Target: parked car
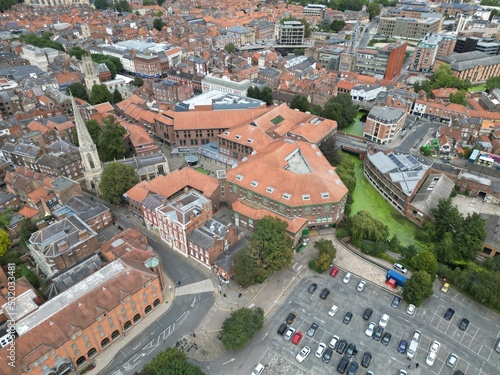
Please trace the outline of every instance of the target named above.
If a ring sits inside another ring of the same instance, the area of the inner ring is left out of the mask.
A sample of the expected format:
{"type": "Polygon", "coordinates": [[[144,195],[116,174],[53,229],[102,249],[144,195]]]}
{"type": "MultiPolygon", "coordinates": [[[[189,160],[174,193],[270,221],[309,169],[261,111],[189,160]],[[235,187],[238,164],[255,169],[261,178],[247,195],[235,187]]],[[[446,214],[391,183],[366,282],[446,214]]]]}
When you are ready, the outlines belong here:
{"type": "Polygon", "coordinates": [[[316,283],[313,283],[313,285],[312,283],[308,289],[308,292],[312,294],[314,293],[318,286],[316,283]]]}
{"type": "Polygon", "coordinates": [[[451,352],[447,359],[446,364],[448,367],[453,368],[455,367],[458,360],[458,356],[456,354],[452,353],[451,352]]]}
{"type": "Polygon", "coordinates": [[[445,320],[450,321],[454,315],[455,314],[455,310],[451,309],[453,308],[448,308],[443,317],[444,317],[445,320]]]}
{"type": "Polygon", "coordinates": [[[295,312],[290,312],[287,317],[286,319],[286,323],[288,324],[292,324],[296,318],[296,316],[297,316],[295,312]]]}
{"type": "Polygon", "coordinates": [[[313,322],[307,332],[307,334],[309,337],[313,337],[315,334],[318,328],[318,324],[314,322],[313,322]]]}
{"type": "Polygon", "coordinates": [[[408,375],[407,371],[403,369],[400,369],[399,371],[399,375],[408,375]]]}
{"type": "Polygon", "coordinates": [[[350,343],[348,347],[345,354],[346,357],[350,358],[358,353],[358,351],[355,344],[354,343],[350,343]]]}
{"type": "Polygon", "coordinates": [[[349,324],[351,322],[353,314],[351,312],[347,312],[344,317],[343,319],[343,323],[345,324],[349,324]]]}
{"type": "Polygon", "coordinates": [[[287,331],[288,327],[289,326],[285,323],[282,323],[279,328],[277,332],[279,335],[283,336],[283,334],[287,331]]]}
{"type": "Polygon", "coordinates": [[[294,335],[296,331],[294,328],[291,327],[290,326],[286,332],[283,337],[285,341],[290,341],[291,339],[294,335]]]}
{"type": "Polygon", "coordinates": [[[365,336],[366,334],[369,338],[370,337],[372,336],[374,331],[377,326],[375,322],[370,322],[366,330],[365,331],[365,336]]]}
{"type": "Polygon", "coordinates": [[[421,334],[421,332],[417,330],[415,330],[412,335],[412,340],[416,341],[418,343],[420,342],[421,334]]]}
{"type": "Polygon", "coordinates": [[[409,304],[409,305],[406,312],[409,315],[414,315],[416,309],[415,305],[411,304],[409,304]]]}
{"type": "Polygon", "coordinates": [[[450,284],[448,283],[444,283],[440,290],[441,292],[446,293],[447,293],[450,287],[450,284]]]}
{"type": "Polygon", "coordinates": [[[298,345],[301,340],[303,336],[302,332],[298,331],[300,332],[296,332],[292,340],[292,342],[294,345],[298,345]]]}
{"type": "Polygon", "coordinates": [[[361,366],[365,368],[369,367],[369,365],[372,359],[372,356],[370,352],[365,352],[362,359],[361,366]]]}
{"type": "Polygon", "coordinates": [[[331,270],[330,275],[332,277],[336,277],[337,273],[338,275],[339,269],[340,268],[335,267],[331,270]]]}
{"type": "Polygon", "coordinates": [[[387,314],[383,314],[383,315],[379,322],[379,326],[382,326],[380,327],[385,328],[387,326],[388,322],[390,319],[390,318],[387,314]]]}
{"type": "Polygon", "coordinates": [[[252,372],[252,375],[262,375],[265,369],[265,366],[260,363],[259,362],[252,372]]]}
{"type": "Polygon", "coordinates": [[[441,344],[438,341],[434,340],[431,345],[429,351],[429,352],[436,353],[436,355],[439,351],[440,347],[441,344]]]}
{"type": "Polygon", "coordinates": [[[358,284],[356,290],[357,288],[358,293],[359,292],[363,291],[366,284],[366,281],[365,280],[361,280],[358,284]]]}
{"type": "Polygon", "coordinates": [[[303,362],[306,359],[310,352],[310,348],[308,346],[304,346],[301,351],[297,354],[296,359],[299,363],[303,362]]]}
{"type": "Polygon", "coordinates": [[[381,343],[386,346],[388,346],[391,340],[392,336],[392,334],[388,332],[385,332],[382,338],[381,343]]]}
{"type": "Polygon", "coordinates": [[[500,353],[500,338],[498,338],[495,343],[494,350],[498,353],[500,353]]]}
{"type": "Polygon", "coordinates": [[[391,307],[396,309],[398,308],[401,301],[401,297],[395,295],[392,300],[391,305],[391,307]]]}
{"type": "Polygon", "coordinates": [[[469,321],[468,319],[464,318],[463,318],[460,323],[458,328],[463,331],[466,331],[470,322],[469,321]]]}
{"type": "Polygon", "coordinates": [[[330,341],[329,345],[327,346],[333,350],[335,350],[337,345],[337,342],[338,344],[340,339],[338,335],[334,335],[330,341]]]}
{"type": "Polygon", "coordinates": [[[407,269],[402,265],[398,263],[396,263],[393,265],[394,269],[395,269],[403,273],[404,274],[408,273],[407,272],[407,269]]]}
{"type": "Polygon", "coordinates": [[[437,356],[437,354],[432,352],[429,352],[427,355],[426,360],[426,364],[429,366],[433,366],[434,363],[437,356]]]}
{"type": "Polygon", "coordinates": [[[351,363],[347,372],[347,375],[355,375],[359,367],[359,364],[355,361],[351,362],[351,363]]]}
{"type": "Polygon", "coordinates": [[[363,315],[363,319],[365,320],[369,320],[371,317],[373,313],[373,310],[370,308],[366,308],[366,309],[363,315]]]}
{"type": "Polygon", "coordinates": [[[324,353],[322,359],[323,362],[328,363],[329,363],[333,355],[333,350],[331,348],[327,348],[324,353]]]}
{"type": "Polygon", "coordinates": [[[406,351],[407,345],[407,341],[405,340],[401,340],[398,346],[398,352],[404,354],[406,351]]]}
{"type": "Polygon", "coordinates": [[[325,300],[328,296],[330,294],[330,290],[328,288],[324,288],[321,293],[320,296],[321,299],[325,300]]]}
{"type": "Polygon", "coordinates": [[[464,372],[461,371],[461,370],[457,370],[452,374],[455,375],[465,375],[464,372]]]}
{"type": "Polygon", "coordinates": [[[381,338],[384,330],[384,328],[380,326],[378,326],[375,330],[372,336],[373,339],[377,341],[380,341],[381,338]]]}
{"type": "Polygon", "coordinates": [[[337,371],[342,374],[344,374],[350,361],[347,357],[344,356],[340,361],[338,367],[337,366],[337,371]]]}
{"type": "Polygon", "coordinates": [[[339,354],[343,355],[348,345],[347,341],[345,339],[341,339],[343,340],[340,340],[337,346],[336,351],[339,354]]]}
{"type": "Polygon", "coordinates": [[[343,283],[347,284],[347,282],[348,284],[350,280],[352,276],[352,275],[349,271],[344,277],[343,279],[343,283]]]}
{"type": "Polygon", "coordinates": [[[338,311],[338,307],[335,305],[333,305],[330,309],[328,313],[329,316],[333,317],[336,313],[338,311]]]}
{"type": "Polygon", "coordinates": [[[321,358],[324,352],[327,347],[326,344],[321,342],[322,343],[319,343],[318,347],[315,353],[315,355],[317,358],[321,358]]]}

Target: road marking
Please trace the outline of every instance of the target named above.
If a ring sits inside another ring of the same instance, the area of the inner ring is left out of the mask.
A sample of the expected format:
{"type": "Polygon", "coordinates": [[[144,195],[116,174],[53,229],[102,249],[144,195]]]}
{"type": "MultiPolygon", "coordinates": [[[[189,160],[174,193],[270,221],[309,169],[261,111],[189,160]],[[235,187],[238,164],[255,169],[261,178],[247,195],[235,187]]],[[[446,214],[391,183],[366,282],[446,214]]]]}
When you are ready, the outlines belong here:
{"type": "Polygon", "coordinates": [[[234,361],[236,359],[234,358],[231,359],[223,363],[223,365],[225,365],[234,361]]]}
{"type": "Polygon", "coordinates": [[[261,341],[263,341],[267,336],[269,332],[270,331],[266,332],[261,341]]]}

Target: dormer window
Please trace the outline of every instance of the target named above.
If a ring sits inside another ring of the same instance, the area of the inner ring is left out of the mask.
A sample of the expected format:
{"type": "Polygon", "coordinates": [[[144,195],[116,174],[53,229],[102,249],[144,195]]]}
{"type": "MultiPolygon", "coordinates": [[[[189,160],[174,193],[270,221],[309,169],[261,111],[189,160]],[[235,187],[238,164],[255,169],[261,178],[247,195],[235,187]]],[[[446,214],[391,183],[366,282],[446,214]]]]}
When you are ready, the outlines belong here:
{"type": "Polygon", "coordinates": [[[238,181],[242,181],[244,177],[243,175],[239,174],[237,175],[236,176],[236,180],[238,181]]]}
{"type": "Polygon", "coordinates": [[[230,134],[230,132],[229,131],[225,131],[224,134],[224,135],[229,136],[230,134]]]}
{"type": "Polygon", "coordinates": [[[282,197],[287,200],[289,200],[291,198],[291,194],[287,193],[283,193],[282,197]]]}
{"type": "Polygon", "coordinates": [[[252,143],[253,141],[254,140],[250,138],[248,139],[247,140],[248,143],[252,143]]]}
{"type": "Polygon", "coordinates": [[[252,180],[250,184],[251,186],[256,187],[257,187],[259,183],[257,182],[259,181],[253,180],[252,180]]]}
{"type": "Polygon", "coordinates": [[[271,193],[273,193],[275,190],[275,188],[270,186],[269,185],[266,189],[266,192],[271,193]]]}
{"type": "Polygon", "coordinates": [[[326,199],[330,197],[329,193],[327,192],[323,192],[322,194],[321,192],[321,197],[324,199],[326,199]]]}
{"type": "Polygon", "coordinates": [[[302,197],[303,200],[310,200],[310,195],[308,194],[303,194],[302,197]]]}
{"type": "Polygon", "coordinates": [[[235,138],[239,140],[240,138],[241,140],[241,135],[236,135],[235,138]]]}

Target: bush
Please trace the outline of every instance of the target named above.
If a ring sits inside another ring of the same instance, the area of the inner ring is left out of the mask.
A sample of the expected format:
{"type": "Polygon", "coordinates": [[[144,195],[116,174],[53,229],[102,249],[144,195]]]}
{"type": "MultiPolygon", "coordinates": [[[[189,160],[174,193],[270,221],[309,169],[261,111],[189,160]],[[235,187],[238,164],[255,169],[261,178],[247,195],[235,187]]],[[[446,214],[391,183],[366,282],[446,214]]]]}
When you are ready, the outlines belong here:
{"type": "Polygon", "coordinates": [[[322,239],[315,242],[314,246],[319,252],[318,256],[309,262],[309,267],[319,273],[323,273],[328,269],[336,255],[336,251],[331,240],[322,239]]]}
{"type": "Polygon", "coordinates": [[[264,319],[264,312],[261,308],[257,307],[252,309],[246,308],[242,308],[235,311],[222,323],[221,340],[224,346],[228,350],[237,350],[241,349],[251,340],[255,333],[263,327],[264,319]]]}
{"type": "Polygon", "coordinates": [[[343,228],[344,229],[337,229],[336,232],[336,237],[341,239],[349,236],[349,234],[348,230],[343,228]]]}

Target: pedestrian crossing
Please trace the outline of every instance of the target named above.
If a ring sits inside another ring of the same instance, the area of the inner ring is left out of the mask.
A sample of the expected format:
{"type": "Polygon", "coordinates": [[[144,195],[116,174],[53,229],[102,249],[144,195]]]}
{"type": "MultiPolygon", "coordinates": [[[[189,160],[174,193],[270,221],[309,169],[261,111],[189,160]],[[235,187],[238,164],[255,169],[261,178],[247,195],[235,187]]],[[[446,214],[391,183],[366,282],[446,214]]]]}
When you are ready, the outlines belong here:
{"type": "Polygon", "coordinates": [[[213,293],[214,291],[214,287],[210,279],[206,279],[201,281],[186,285],[177,287],[175,291],[175,295],[178,296],[188,295],[201,293],[205,292],[209,292],[213,293]]]}

